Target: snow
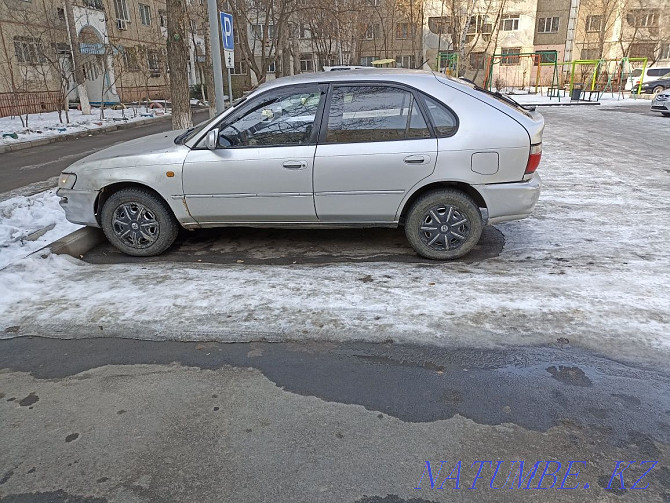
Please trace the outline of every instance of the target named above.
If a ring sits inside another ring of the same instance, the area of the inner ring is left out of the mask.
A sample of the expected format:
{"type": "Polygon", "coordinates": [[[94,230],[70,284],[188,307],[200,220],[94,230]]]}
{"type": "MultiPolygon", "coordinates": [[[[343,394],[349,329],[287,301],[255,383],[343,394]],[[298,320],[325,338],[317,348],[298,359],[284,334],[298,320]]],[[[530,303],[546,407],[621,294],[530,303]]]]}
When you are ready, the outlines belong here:
{"type": "MultiPolygon", "coordinates": [[[[603,94],[598,101],[603,105],[611,106],[645,105],[650,106],[650,99],[651,95],[644,96],[633,96],[627,92],[623,95],[608,92],[603,94]]],[[[560,100],[556,97],[549,97],[545,94],[518,94],[512,93],[507,95],[520,104],[533,104],[537,105],[548,104],[566,104],[571,103],[569,95],[561,96],[560,100]]],[[[594,93],[594,104],[596,97],[594,93]]]]}
{"type": "Polygon", "coordinates": [[[132,108],[124,110],[117,110],[105,109],[104,114],[105,118],[100,120],[100,110],[93,107],[91,115],[83,115],[79,110],[71,110],[69,114],[70,124],[59,123],[58,112],[51,112],[28,115],[28,127],[23,126],[21,120],[18,116],[10,117],[0,117],[0,135],[16,133],[19,139],[8,137],[0,138],[0,145],[7,145],[36,140],[73,133],[92,130],[107,126],[129,122],[133,122],[159,116],[165,114],[162,109],[149,109],[148,113],[152,117],[147,117],[145,106],[138,106],[136,117],[132,108]]]}
{"type": "Polygon", "coordinates": [[[59,199],[54,189],[28,197],[19,196],[0,202],[0,269],[4,268],[9,264],[23,258],[58,239],[73,232],[81,227],[65,220],[64,213],[58,203],[59,199]],[[48,229],[41,237],[37,237],[33,234],[48,229]]]}
{"type": "Polygon", "coordinates": [[[387,262],[289,266],[237,264],[228,266],[200,264],[142,263],[94,266],[68,257],[35,255],[0,270],[0,338],[34,334],[59,337],[115,336],[148,339],[243,341],[262,340],[356,340],[404,342],[444,346],[505,347],[521,344],[553,344],[561,336],[573,343],[619,360],[666,364],[670,355],[670,227],[668,194],[670,190],[670,130],[664,117],[642,112],[636,107],[598,107],[543,108],[546,120],[541,169],[544,186],[534,217],[497,226],[507,239],[501,256],[476,263],[399,264],[387,262]]]}

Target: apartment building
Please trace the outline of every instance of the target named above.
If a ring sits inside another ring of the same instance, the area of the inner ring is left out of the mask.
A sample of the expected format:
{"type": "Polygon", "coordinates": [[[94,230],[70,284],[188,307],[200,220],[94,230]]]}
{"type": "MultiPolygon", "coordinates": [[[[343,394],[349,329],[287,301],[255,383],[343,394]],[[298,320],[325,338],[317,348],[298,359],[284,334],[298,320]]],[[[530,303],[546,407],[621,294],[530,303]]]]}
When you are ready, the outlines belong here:
{"type": "MultiPolygon", "coordinates": [[[[93,104],[137,101],[143,99],[169,99],[169,76],[166,58],[166,28],[167,20],[164,0],[76,0],[73,4],[74,21],[86,77],[86,86],[89,99],[93,104]]],[[[0,5],[0,116],[26,112],[34,112],[60,109],[66,100],[74,102],[78,99],[73,81],[71,52],[65,12],[62,2],[58,0],[4,0],[0,5]]],[[[194,32],[191,43],[190,79],[193,85],[201,80],[196,67],[203,64],[202,37],[194,32]]]]}

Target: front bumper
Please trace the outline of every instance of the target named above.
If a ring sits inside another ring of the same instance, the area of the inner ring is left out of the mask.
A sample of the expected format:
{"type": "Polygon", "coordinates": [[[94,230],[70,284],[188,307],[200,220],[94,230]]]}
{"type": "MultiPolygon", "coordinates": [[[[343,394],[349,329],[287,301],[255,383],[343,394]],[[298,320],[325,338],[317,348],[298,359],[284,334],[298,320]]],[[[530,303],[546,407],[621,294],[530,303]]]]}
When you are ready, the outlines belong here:
{"type": "Polygon", "coordinates": [[[474,188],[479,191],[486,203],[488,211],[488,223],[492,224],[512,220],[522,219],[528,217],[532,213],[540,195],[541,187],[541,178],[536,172],[528,181],[509,183],[479,185],[475,185],[474,188]]]}
{"type": "Polygon", "coordinates": [[[666,112],[670,112],[670,99],[659,99],[659,97],[652,99],[651,110],[655,111],[666,112]]]}
{"type": "Polygon", "coordinates": [[[57,190],[57,195],[61,198],[59,203],[66,213],[66,219],[71,222],[77,224],[96,227],[100,227],[95,214],[95,203],[99,193],[98,191],[82,191],[78,190],[61,188],[57,190]]]}

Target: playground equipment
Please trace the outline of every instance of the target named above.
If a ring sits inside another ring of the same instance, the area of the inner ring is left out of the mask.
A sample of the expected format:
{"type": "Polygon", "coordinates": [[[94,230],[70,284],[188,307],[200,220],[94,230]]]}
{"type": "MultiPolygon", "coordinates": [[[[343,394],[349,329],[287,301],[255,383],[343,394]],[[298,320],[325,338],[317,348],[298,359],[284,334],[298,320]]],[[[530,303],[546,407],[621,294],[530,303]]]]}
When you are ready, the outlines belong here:
{"type": "Polygon", "coordinates": [[[639,94],[643,81],[645,71],[647,64],[647,58],[631,58],[625,57],[621,59],[577,60],[570,62],[564,62],[563,65],[570,65],[569,92],[571,93],[575,86],[575,76],[577,68],[581,70],[580,80],[583,84],[586,91],[592,94],[595,93],[598,99],[608,91],[614,95],[616,86],[616,92],[622,97],[625,89],[625,80],[632,71],[632,63],[642,62],[642,73],[638,87],[637,93],[639,94]]]}
{"type": "Polygon", "coordinates": [[[456,52],[440,51],[437,56],[437,68],[440,73],[444,71],[445,74],[458,77],[459,73],[459,54],[456,52]]]}
{"type": "MultiPolygon", "coordinates": [[[[485,88],[491,90],[494,83],[494,67],[499,64],[500,68],[498,74],[498,78],[504,80],[506,89],[510,87],[524,89],[533,87],[533,73],[532,69],[535,68],[535,72],[534,83],[535,93],[538,93],[541,82],[542,67],[552,67],[551,84],[549,87],[550,93],[550,97],[553,97],[552,90],[558,90],[559,86],[558,57],[557,51],[551,51],[530,52],[509,54],[494,54],[489,57],[486,72],[485,88]],[[530,63],[530,68],[526,68],[522,70],[518,67],[522,61],[530,63]],[[512,72],[512,78],[508,77],[512,72]],[[511,79],[512,85],[509,85],[511,79]]],[[[560,95],[557,91],[555,95],[560,99],[560,95]]]]}

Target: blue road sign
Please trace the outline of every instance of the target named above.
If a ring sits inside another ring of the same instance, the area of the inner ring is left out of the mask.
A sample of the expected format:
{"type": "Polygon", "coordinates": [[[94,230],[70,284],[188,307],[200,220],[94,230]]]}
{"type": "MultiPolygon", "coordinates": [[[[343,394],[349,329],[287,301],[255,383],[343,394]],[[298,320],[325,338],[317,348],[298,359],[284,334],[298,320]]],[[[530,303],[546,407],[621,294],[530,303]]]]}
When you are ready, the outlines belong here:
{"type": "Polygon", "coordinates": [[[232,14],[220,12],[220,18],[222,37],[223,42],[224,50],[229,51],[233,51],[234,49],[233,22],[233,18],[232,14]]]}

